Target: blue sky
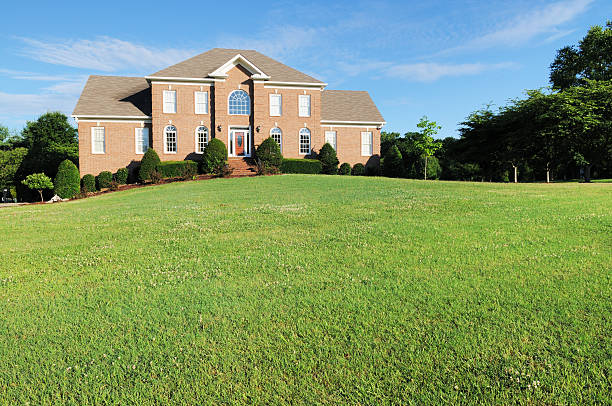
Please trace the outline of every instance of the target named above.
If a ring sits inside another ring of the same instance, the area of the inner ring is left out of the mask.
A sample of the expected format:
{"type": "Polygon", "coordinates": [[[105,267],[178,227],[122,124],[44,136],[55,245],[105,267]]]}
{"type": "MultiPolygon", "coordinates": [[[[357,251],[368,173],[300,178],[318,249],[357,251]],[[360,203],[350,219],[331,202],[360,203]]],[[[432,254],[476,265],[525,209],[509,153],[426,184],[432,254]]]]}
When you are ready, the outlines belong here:
{"type": "Polygon", "coordinates": [[[70,114],[89,74],[143,76],[214,47],[255,49],[328,83],[328,89],[368,90],[387,121],[386,131],[414,131],[420,117],[425,115],[443,125],[439,137],[456,136],[458,124],[471,112],[489,103],[500,105],[509,99],[521,96],[524,90],[548,86],[548,67],[560,47],[577,42],[592,25],[601,25],[612,18],[612,3],[608,0],[546,1],[537,0],[499,1],[340,1],[218,2],[144,2],[108,0],[104,2],[10,2],[3,7],[5,17],[0,28],[0,124],[17,129],[47,110],[58,110],[70,114]]]}

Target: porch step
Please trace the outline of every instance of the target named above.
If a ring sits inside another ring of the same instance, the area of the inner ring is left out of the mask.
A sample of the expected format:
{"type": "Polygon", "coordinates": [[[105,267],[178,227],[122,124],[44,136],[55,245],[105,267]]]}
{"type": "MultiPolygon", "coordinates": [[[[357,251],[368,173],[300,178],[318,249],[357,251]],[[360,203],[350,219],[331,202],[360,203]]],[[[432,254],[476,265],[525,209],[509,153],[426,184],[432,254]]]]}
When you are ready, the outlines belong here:
{"type": "Polygon", "coordinates": [[[253,158],[244,158],[232,157],[228,159],[228,163],[229,167],[233,169],[232,176],[253,176],[257,174],[256,167],[253,158]]]}

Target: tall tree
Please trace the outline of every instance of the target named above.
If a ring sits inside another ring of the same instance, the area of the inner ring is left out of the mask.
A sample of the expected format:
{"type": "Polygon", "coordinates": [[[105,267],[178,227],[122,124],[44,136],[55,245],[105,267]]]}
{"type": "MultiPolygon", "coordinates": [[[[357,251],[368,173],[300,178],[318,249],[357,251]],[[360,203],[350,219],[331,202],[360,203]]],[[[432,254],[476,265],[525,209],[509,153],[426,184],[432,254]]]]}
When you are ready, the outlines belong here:
{"type": "Polygon", "coordinates": [[[420,136],[414,139],[416,148],[424,157],[425,162],[424,169],[424,179],[427,180],[427,168],[428,158],[434,155],[442,146],[442,141],[434,140],[433,136],[436,135],[441,128],[435,121],[429,121],[427,116],[423,116],[417,125],[420,130],[420,136]]]}
{"type": "Polygon", "coordinates": [[[600,26],[593,26],[577,46],[567,46],[557,51],[557,55],[550,67],[550,80],[555,90],[563,90],[575,86],[584,86],[587,80],[612,80],[612,22],[608,21],[605,28],[600,26]]]}

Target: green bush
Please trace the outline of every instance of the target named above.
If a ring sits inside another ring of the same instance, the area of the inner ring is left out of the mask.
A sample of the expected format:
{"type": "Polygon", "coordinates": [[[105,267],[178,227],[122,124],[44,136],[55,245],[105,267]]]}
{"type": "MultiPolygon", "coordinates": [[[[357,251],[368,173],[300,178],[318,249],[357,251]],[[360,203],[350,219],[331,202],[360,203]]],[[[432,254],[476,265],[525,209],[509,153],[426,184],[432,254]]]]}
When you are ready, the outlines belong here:
{"type": "Polygon", "coordinates": [[[119,168],[115,174],[114,175],[114,180],[119,184],[127,184],[128,176],[129,176],[129,172],[127,168],[119,168]]]}
{"type": "Polygon", "coordinates": [[[53,184],[50,178],[43,173],[35,173],[27,176],[21,183],[29,188],[29,189],[38,191],[40,196],[41,201],[43,201],[43,190],[48,189],[53,189],[53,184]]]}
{"type": "MultiPolygon", "coordinates": [[[[427,179],[439,179],[442,172],[442,169],[437,158],[434,156],[430,156],[427,160],[427,179]]],[[[425,158],[423,155],[415,164],[415,168],[417,175],[419,179],[424,179],[424,170],[425,158]]]]}
{"type": "Polygon", "coordinates": [[[351,168],[350,164],[346,163],[344,163],[340,165],[338,172],[339,175],[351,175],[351,168]]]}
{"type": "Polygon", "coordinates": [[[356,163],[353,167],[351,173],[354,176],[364,176],[365,174],[365,166],[361,163],[356,163]]]}
{"type": "Polygon", "coordinates": [[[256,150],[256,157],[263,165],[264,169],[273,171],[278,169],[282,165],[283,157],[281,153],[280,147],[277,142],[270,137],[266,139],[260,144],[256,150]]]}
{"type": "Polygon", "coordinates": [[[70,199],[77,195],[80,191],[80,176],[79,171],[75,164],[67,159],[60,163],[54,182],[55,193],[60,197],[64,199],[70,199]]]}
{"type": "Polygon", "coordinates": [[[397,146],[393,145],[386,153],[383,159],[383,172],[384,176],[391,177],[398,177],[402,176],[403,172],[403,163],[402,156],[397,146]]]}
{"type": "Polygon", "coordinates": [[[113,177],[112,173],[109,171],[103,171],[98,175],[96,179],[97,187],[100,190],[108,188],[110,188],[113,177]]]}
{"type": "Polygon", "coordinates": [[[197,173],[197,163],[188,159],[183,161],[164,161],[159,163],[156,167],[156,169],[160,174],[162,178],[171,178],[184,177],[187,171],[188,172],[195,174],[197,173]]]}
{"type": "Polygon", "coordinates": [[[82,190],[86,193],[89,192],[95,192],[96,190],[96,180],[94,176],[90,174],[85,174],[87,175],[84,175],[81,181],[82,190]]]}
{"type": "Polygon", "coordinates": [[[206,173],[219,174],[222,172],[223,168],[227,162],[228,153],[225,144],[220,140],[216,138],[212,138],[204,150],[202,157],[202,172],[206,173]]]}
{"type": "Polygon", "coordinates": [[[322,147],[317,157],[318,160],[321,161],[323,174],[337,174],[339,161],[335,150],[329,143],[325,143],[322,147]]]}
{"type": "Polygon", "coordinates": [[[321,173],[322,169],[321,161],[313,159],[288,159],[284,158],[282,163],[280,169],[282,173],[290,173],[313,174],[317,174],[321,173]]]}
{"type": "Polygon", "coordinates": [[[145,153],[142,158],[138,174],[138,178],[140,182],[145,182],[151,179],[151,173],[157,166],[161,162],[159,156],[153,148],[149,148],[145,153]]]}

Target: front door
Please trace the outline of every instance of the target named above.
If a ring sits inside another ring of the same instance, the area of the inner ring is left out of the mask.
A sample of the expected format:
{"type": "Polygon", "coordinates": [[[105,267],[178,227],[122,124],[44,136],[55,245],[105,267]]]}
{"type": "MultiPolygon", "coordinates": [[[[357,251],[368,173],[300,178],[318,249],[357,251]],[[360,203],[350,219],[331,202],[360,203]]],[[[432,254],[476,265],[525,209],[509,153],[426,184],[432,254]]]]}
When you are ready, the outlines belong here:
{"type": "Polygon", "coordinates": [[[230,156],[250,156],[249,139],[249,130],[243,129],[232,129],[230,132],[229,142],[230,146],[230,156]]]}

